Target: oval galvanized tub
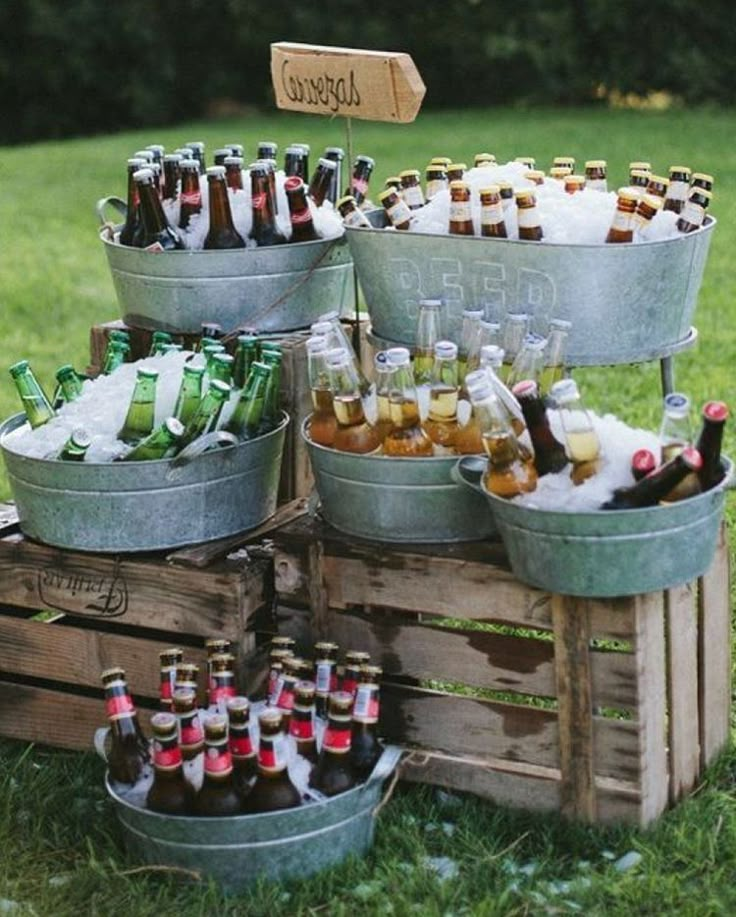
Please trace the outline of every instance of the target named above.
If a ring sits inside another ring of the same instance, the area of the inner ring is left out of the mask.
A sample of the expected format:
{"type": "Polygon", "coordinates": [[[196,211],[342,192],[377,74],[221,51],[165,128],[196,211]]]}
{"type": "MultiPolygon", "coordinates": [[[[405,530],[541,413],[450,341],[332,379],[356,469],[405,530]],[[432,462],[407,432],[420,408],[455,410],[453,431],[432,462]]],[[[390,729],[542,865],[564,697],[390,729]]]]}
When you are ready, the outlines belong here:
{"type": "Polygon", "coordinates": [[[326,800],[279,812],[223,818],[166,816],[131,805],[117,794],[106,778],[106,787],[122,827],[126,845],[133,856],[145,863],[173,866],[196,871],[213,879],[226,891],[236,892],[261,879],[281,880],[306,877],[341,862],[350,855],[363,856],[372,845],[375,823],[374,813],[379,802],[384,781],[396,768],[402,751],[397,746],[387,746],[366,784],[326,800]]]}
{"type": "MultiPolygon", "coordinates": [[[[716,220],[710,216],[700,230],[668,240],[614,245],[571,245],[437,235],[409,231],[381,232],[363,228],[347,228],[346,233],[375,336],[410,347],[414,345],[419,301],[425,298],[443,299],[443,335],[458,341],[462,309],[486,307],[487,319],[502,322],[507,312],[522,311],[531,314],[533,330],[543,335],[552,317],[572,321],[567,359],[571,366],[602,365],[642,362],[668,356],[692,344],[691,326],[708,251],[716,220]]],[[[384,223],[382,211],[368,214],[376,226],[384,223]]]]}
{"type": "Polygon", "coordinates": [[[254,440],[207,452],[188,460],[169,459],[143,462],[82,463],[32,458],[11,450],[5,436],[25,422],[24,413],[7,419],[0,427],[0,445],[23,533],[44,543],[68,549],[114,553],[160,550],[213,540],[257,527],[275,512],[285,431],[290,419],[284,414],[278,428],[254,440]]]}
{"type": "Polygon", "coordinates": [[[308,418],[302,426],[302,434],[307,446],[324,519],[338,530],[357,537],[388,542],[425,543],[470,541],[486,538],[496,533],[493,517],[486,506],[450,477],[458,457],[393,458],[376,455],[361,455],[342,452],[313,443],[308,437],[308,418]]]}
{"type": "Polygon", "coordinates": [[[538,510],[522,506],[489,493],[480,482],[485,460],[472,457],[457,461],[454,476],[490,506],[515,576],[525,583],[554,593],[588,597],[609,597],[631,595],[666,589],[678,584],[692,581],[706,572],[713,560],[727,489],[733,487],[734,465],[725,458],[725,479],[714,489],[680,502],[639,509],[573,513],[538,510]]]}

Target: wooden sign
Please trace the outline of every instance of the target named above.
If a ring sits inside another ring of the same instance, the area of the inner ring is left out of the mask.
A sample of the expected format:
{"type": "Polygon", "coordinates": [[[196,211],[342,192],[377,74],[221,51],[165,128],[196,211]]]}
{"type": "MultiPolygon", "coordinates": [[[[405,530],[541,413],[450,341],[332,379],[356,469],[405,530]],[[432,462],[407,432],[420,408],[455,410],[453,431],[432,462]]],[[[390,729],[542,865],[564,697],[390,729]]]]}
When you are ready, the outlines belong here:
{"type": "Polygon", "coordinates": [[[415,119],[427,90],[410,56],[404,53],[386,52],[282,42],[271,44],[271,72],[277,107],[290,110],[370,120],[406,123],[415,119]]]}

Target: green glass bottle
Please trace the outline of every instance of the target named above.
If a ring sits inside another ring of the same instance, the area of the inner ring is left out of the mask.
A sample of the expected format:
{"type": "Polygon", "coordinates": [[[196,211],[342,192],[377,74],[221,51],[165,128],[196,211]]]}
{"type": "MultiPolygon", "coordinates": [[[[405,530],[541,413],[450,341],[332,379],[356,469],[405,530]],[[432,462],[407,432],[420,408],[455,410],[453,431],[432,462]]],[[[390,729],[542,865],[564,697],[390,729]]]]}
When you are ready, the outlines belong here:
{"type": "Polygon", "coordinates": [[[123,341],[110,339],[108,343],[102,370],[102,375],[109,375],[126,361],[130,352],[130,345],[123,341]]]}
{"type": "Polygon", "coordinates": [[[173,343],[172,335],[164,331],[154,331],[152,335],[150,348],[148,356],[154,356],[161,353],[161,347],[164,345],[173,343]]]}
{"type": "Polygon", "coordinates": [[[33,429],[44,424],[53,417],[55,413],[49,400],[33,373],[27,360],[21,360],[10,367],[9,371],[18,391],[28,421],[33,429]]]}
{"type": "Polygon", "coordinates": [[[176,417],[170,417],[122,458],[122,461],[146,461],[162,459],[175,452],[185,429],[182,423],[176,417]]]}
{"type": "Polygon", "coordinates": [[[202,386],[204,374],[204,367],[186,364],[183,369],[183,375],[173,413],[174,417],[186,426],[196,411],[202,398],[202,386]]]}
{"type": "Polygon", "coordinates": [[[82,379],[76,372],[71,364],[65,364],[56,371],[57,389],[54,395],[54,405],[58,407],[57,401],[61,403],[69,403],[79,398],[82,392],[82,379]]]}
{"type": "Polygon", "coordinates": [[[167,343],[160,345],[157,355],[165,355],[169,353],[178,353],[183,351],[183,345],[176,343],[167,343]]]}
{"type": "Polygon", "coordinates": [[[217,379],[210,381],[209,387],[192,417],[185,427],[184,434],[179,443],[180,450],[197,438],[215,430],[224,405],[228,400],[231,390],[231,386],[217,379]]]}
{"type": "Polygon", "coordinates": [[[204,348],[208,346],[217,345],[221,342],[216,338],[209,336],[204,335],[200,338],[198,343],[195,347],[195,352],[204,352],[204,348]]]}
{"type": "Polygon", "coordinates": [[[262,418],[267,388],[273,373],[272,367],[265,363],[254,362],[251,367],[249,375],[237,405],[226,427],[226,431],[244,439],[250,439],[258,433],[262,418]]]}
{"type": "Polygon", "coordinates": [[[108,336],[108,340],[113,340],[124,343],[130,345],[130,334],[128,331],[120,329],[114,329],[109,332],[108,336]]]}
{"type": "Polygon", "coordinates": [[[232,386],[233,367],[234,357],[223,350],[212,355],[209,367],[210,375],[210,379],[218,379],[232,386]]]}
{"type": "Polygon", "coordinates": [[[128,444],[135,445],[150,434],[153,430],[156,392],[156,385],[159,373],[155,370],[142,368],[137,370],[136,382],[133,394],[123,426],[118,434],[118,438],[128,444]]]}
{"type": "Polygon", "coordinates": [[[248,377],[251,365],[258,359],[258,338],[253,335],[239,335],[237,339],[237,346],[233,368],[233,384],[236,388],[241,389],[245,386],[246,381],[248,377]]]}
{"type": "Polygon", "coordinates": [[[212,344],[208,344],[203,347],[201,351],[205,357],[206,363],[205,367],[207,375],[211,380],[213,377],[212,358],[217,353],[224,353],[225,349],[224,345],[217,343],[212,344]]]}
{"type": "Polygon", "coordinates": [[[58,455],[58,459],[65,461],[71,461],[82,462],[91,443],[91,439],[84,429],[79,428],[74,430],[58,455]]]}
{"type": "Polygon", "coordinates": [[[280,377],[282,357],[281,351],[267,350],[262,353],[262,362],[272,369],[271,376],[267,383],[259,433],[265,433],[271,430],[277,425],[279,414],[280,377]]]}

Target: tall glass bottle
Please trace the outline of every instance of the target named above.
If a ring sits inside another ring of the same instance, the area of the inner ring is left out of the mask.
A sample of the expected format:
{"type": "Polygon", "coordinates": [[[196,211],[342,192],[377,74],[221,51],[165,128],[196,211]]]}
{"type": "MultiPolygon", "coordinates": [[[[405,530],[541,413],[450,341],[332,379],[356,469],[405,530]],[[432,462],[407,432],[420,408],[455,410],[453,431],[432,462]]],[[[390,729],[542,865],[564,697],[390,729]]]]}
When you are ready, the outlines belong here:
{"type": "Polygon", "coordinates": [[[337,165],[335,161],[324,158],[320,158],[316,169],[311,178],[308,188],[308,194],[314,202],[315,206],[320,207],[328,197],[331,187],[336,179],[337,165]]]}
{"type": "Polygon", "coordinates": [[[340,685],[340,690],[348,693],[354,697],[358,687],[360,672],[363,667],[370,665],[370,654],[364,651],[352,650],[347,650],[345,654],[344,661],[343,673],[340,685]]]}
{"type": "Polygon", "coordinates": [[[508,313],[506,316],[503,331],[504,369],[502,376],[503,382],[507,379],[508,373],[515,358],[521,349],[524,339],[529,331],[530,319],[529,315],[525,313],[508,313]]]}
{"type": "Polygon", "coordinates": [[[671,166],[669,170],[669,184],[663,207],[664,210],[669,210],[679,214],[682,210],[687,200],[690,188],[691,168],[684,166],[671,166]]]}
{"type": "Polygon", "coordinates": [[[154,778],[146,798],[146,808],[165,815],[191,815],[194,799],[194,789],[184,774],[182,753],[179,747],[177,719],[173,714],[166,712],[158,712],[151,719],[151,727],[153,734],[153,762],[154,778]]]}
{"type": "Polygon", "coordinates": [[[182,423],[174,417],[169,417],[156,429],[148,436],[142,440],[122,458],[122,461],[144,461],[159,460],[175,453],[185,429],[182,423]]]}
{"type": "Polygon", "coordinates": [[[639,199],[639,195],[634,191],[622,187],[618,192],[617,202],[613,220],[606,238],[606,243],[624,243],[633,241],[634,229],[634,217],[639,199]]]}
{"type": "Polygon", "coordinates": [[[717,485],[723,478],[724,473],[721,464],[721,447],[725,423],[729,414],[728,406],[724,402],[716,401],[709,401],[702,408],[702,425],[697,442],[697,448],[701,455],[703,463],[698,475],[701,491],[707,491],[717,485]]]}
{"type": "Polygon", "coordinates": [[[480,347],[489,346],[489,345],[500,346],[501,340],[501,328],[500,323],[492,321],[481,321],[479,334],[480,338],[480,347]]]}
{"type": "Polygon", "coordinates": [[[511,388],[517,383],[525,379],[532,379],[539,385],[544,368],[545,362],[546,339],[534,333],[529,333],[525,337],[521,348],[517,354],[505,380],[507,385],[511,388]]]}
{"type": "Polygon", "coordinates": [[[430,163],[425,170],[425,191],[427,201],[430,201],[442,191],[447,190],[449,184],[445,167],[440,164],[434,164],[430,163]]]}
{"type": "Polygon", "coordinates": [[[109,340],[107,345],[101,375],[109,375],[122,365],[127,359],[130,353],[130,345],[122,341],[109,340]]]}
{"type": "Polygon", "coordinates": [[[82,429],[80,428],[73,431],[58,455],[58,460],[80,462],[84,461],[86,453],[91,443],[91,437],[82,429]]]}
{"type": "MultiPolygon", "coordinates": [[[[510,389],[501,379],[499,375],[502,368],[504,352],[502,348],[491,346],[481,348],[481,369],[491,382],[494,391],[502,405],[507,411],[517,438],[521,438],[526,430],[526,426],[521,408],[518,401],[510,389]]],[[[473,381],[468,378],[468,385],[473,381]]]]}
{"type": "Polygon", "coordinates": [[[380,448],[381,440],[376,430],[366,421],[360,393],[360,386],[356,371],[347,351],[341,348],[335,348],[328,351],[325,357],[333,398],[333,407],[337,423],[333,445],[337,450],[362,454],[374,452],[380,448]]]}
{"type": "Polygon", "coordinates": [[[397,456],[433,456],[433,443],[421,425],[416,389],[410,361],[409,351],[405,348],[390,348],[387,352],[388,363],[395,369],[391,382],[391,391],[389,399],[392,427],[383,440],[383,450],[386,455],[397,456]]]}
{"type": "Polygon", "coordinates": [[[210,377],[210,381],[217,379],[232,386],[232,381],[234,357],[223,350],[213,354],[209,363],[208,372],[210,377]]]}
{"type": "Polygon", "coordinates": [[[288,202],[292,231],[291,242],[304,242],[318,240],[319,236],[316,231],[307,199],[304,182],[299,177],[291,177],[286,179],[284,186],[288,202]]]}
{"type": "Polygon", "coordinates": [[[167,332],[158,330],[153,332],[151,339],[151,343],[148,356],[152,356],[161,355],[163,352],[163,348],[165,345],[173,343],[172,335],[167,332]]]}
{"type": "Polygon", "coordinates": [[[184,761],[194,760],[204,750],[204,735],[196,702],[196,692],[190,688],[182,688],[176,687],[172,696],[173,709],[178,718],[180,746],[184,761]]]}
{"type": "Polygon", "coordinates": [[[571,477],[574,484],[578,485],[597,473],[601,466],[600,442],[589,413],[583,404],[577,385],[573,379],[565,379],[555,383],[551,391],[551,398],[557,406],[566,443],[568,456],[572,464],[571,477]]]}
{"type": "Polygon", "coordinates": [[[337,660],[339,648],[337,644],[327,641],[321,641],[315,644],[314,651],[315,660],[314,665],[315,701],[316,714],[323,718],[327,716],[329,694],[337,689],[337,660]]]}
{"type": "Polygon", "coordinates": [[[177,199],[181,174],[181,163],[183,157],[179,154],[175,153],[165,155],[163,164],[164,172],[164,177],[162,193],[162,199],[174,201],[177,199]]]}
{"type": "Polygon", "coordinates": [[[185,148],[191,149],[193,161],[194,159],[197,163],[200,174],[204,174],[206,168],[205,149],[205,143],[200,141],[185,142],[185,148]]]}
{"type": "Polygon", "coordinates": [[[383,190],[378,196],[378,199],[385,212],[391,224],[396,230],[403,231],[409,230],[411,226],[411,212],[408,206],[403,200],[394,187],[383,190]]]}
{"type": "Polygon", "coordinates": [[[267,165],[258,162],[252,164],[250,168],[253,222],[249,238],[256,240],[257,246],[268,246],[286,243],[286,239],[277,226],[274,205],[271,196],[269,169],[267,165]]]}
{"type": "Polygon", "coordinates": [[[308,181],[307,173],[306,158],[304,150],[299,145],[291,145],[284,150],[284,172],[286,177],[300,177],[304,183],[308,181]]]}
{"type": "Polygon", "coordinates": [[[358,779],[368,779],[381,754],[382,749],[378,740],[378,724],[380,713],[380,679],[383,671],[377,666],[365,665],[361,667],[352,713],[351,750],[351,765],[358,779]]]}
{"type": "Polygon", "coordinates": [[[480,190],[481,212],[481,235],[484,237],[507,238],[507,231],[505,223],[503,204],[500,195],[500,190],[497,185],[492,185],[480,190]]]}
{"type": "Polygon", "coordinates": [[[376,162],[370,157],[362,154],[357,156],[353,165],[353,170],[350,185],[346,192],[354,197],[358,205],[362,204],[367,198],[369,182],[376,162]]]}
{"type": "Polygon", "coordinates": [[[227,183],[225,177],[225,169],[222,165],[208,168],[207,175],[209,198],[209,217],[210,221],[209,230],[203,245],[204,250],[236,249],[245,248],[245,241],[235,228],[233,222],[227,183]]]}
{"type": "Polygon", "coordinates": [[[399,175],[401,186],[401,195],[410,210],[416,210],[422,208],[426,203],[420,182],[420,171],[411,169],[402,171],[399,175]]]}
{"type": "Polygon", "coordinates": [[[537,383],[533,380],[523,380],[513,387],[512,392],[520,403],[526,425],[534,450],[534,463],[539,476],[563,470],[569,464],[564,446],[555,438],[550,427],[543,399],[539,394],[537,383]]]}
{"type": "Polygon", "coordinates": [[[136,709],[128,689],[124,670],[116,665],[102,672],[101,676],[105,697],[105,710],[110,724],[111,746],[107,759],[110,777],[119,783],[135,784],[141,775],[144,767],[150,756],[148,745],[140,726],[136,709]]]}
{"type": "Polygon", "coordinates": [[[376,419],[374,426],[382,442],[391,428],[390,394],[394,369],[389,363],[385,351],[379,351],[374,358],[374,368],[376,404],[376,419]]]}
{"type": "Polygon", "coordinates": [[[205,371],[204,367],[184,364],[182,379],[173,412],[174,417],[186,426],[196,411],[202,397],[202,384],[205,371]]]}
{"type": "Polygon", "coordinates": [[[341,196],[343,187],[342,180],[342,164],[345,157],[345,153],[343,149],[338,147],[327,147],[323,157],[335,162],[336,166],[331,184],[327,194],[327,198],[334,206],[341,196]]]}
{"type": "Polygon", "coordinates": [[[281,365],[283,358],[279,345],[272,345],[274,349],[267,349],[268,342],[264,342],[261,348],[261,360],[270,368],[271,372],[266,384],[261,422],[257,431],[261,434],[266,433],[277,427],[279,416],[280,383],[281,375],[281,365]]]}
{"type": "Polygon", "coordinates": [[[216,379],[210,382],[208,389],[191,419],[186,425],[184,433],[180,441],[180,445],[182,449],[195,439],[216,429],[222,410],[230,395],[231,386],[216,379]]]}
{"type": "Polygon", "coordinates": [[[435,356],[430,389],[429,414],[424,426],[425,431],[434,444],[448,450],[454,451],[459,426],[457,418],[457,407],[459,393],[457,347],[454,343],[447,341],[439,341],[435,346],[435,356]]]}
{"type": "Polygon", "coordinates": [[[544,354],[544,366],[539,383],[540,394],[544,397],[548,394],[553,384],[563,378],[566,368],[567,345],[572,322],[560,319],[552,319],[548,325],[547,344],[544,354]]]}
{"type": "MultiPolygon", "coordinates": [[[[333,338],[336,342],[334,346],[341,347],[347,351],[352,361],[359,380],[361,394],[365,395],[370,391],[371,385],[364,373],[350,337],[345,328],[340,320],[339,313],[333,310],[320,316],[320,322],[329,322],[333,338]]],[[[314,330],[313,333],[321,333],[316,330],[316,326],[313,326],[314,330]]]]}
{"type": "Polygon", "coordinates": [[[144,158],[132,158],[127,160],[127,200],[126,217],[120,232],[119,243],[124,245],[133,246],[135,237],[139,230],[140,222],[139,198],[137,185],[133,178],[134,173],[147,165],[144,158]]]}
{"type": "Polygon", "coordinates": [[[171,647],[159,653],[159,703],[162,710],[170,713],[173,709],[173,693],[175,688],[176,668],[183,660],[183,650],[178,647],[171,647]]]}
{"type": "Polygon", "coordinates": [[[246,696],[235,696],[227,700],[227,712],[229,725],[228,736],[228,743],[233,763],[235,784],[241,795],[245,795],[250,789],[250,784],[257,774],[257,752],[253,744],[250,729],[250,704],[246,696]]]}
{"type": "Polygon", "coordinates": [[[118,433],[118,439],[130,445],[136,445],[153,431],[156,394],[156,386],[159,374],[156,370],[141,368],[137,370],[135,387],[123,426],[118,433]]]}
{"type": "Polygon", "coordinates": [[[273,811],[295,807],[301,804],[301,796],[289,777],[287,766],[288,756],[287,738],[284,732],[282,713],[270,707],[259,715],[260,739],[258,755],[258,775],[251,791],[245,801],[245,810],[251,813],[273,811]]]}
{"type": "Polygon", "coordinates": [[[470,186],[466,182],[456,180],[449,183],[450,194],[450,203],[448,232],[453,235],[474,236],[474,228],[472,219],[470,186]]]}
{"type": "Polygon", "coordinates": [[[434,359],[434,346],[441,336],[441,300],[420,300],[419,305],[415,352],[414,357],[414,376],[417,384],[430,384],[431,376],[434,359]]]}
{"type": "Polygon", "coordinates": [[[585,169],[586,189],[603,192],[607,192],[608,188],[607,183],[607,162],[604,160],[590,160],[585,162],[585,169]]]}
{"type": "Polygon", "coordinates": [[[226,183],[229,190],[235,192],[243,190],[243,157],[231,155],[225,158],[224,162],[226,183]]]}
{"type": "Polygon", "coordinates": [[[223,652],[212,655],[208,660],[208,666],[211,670],[208,688],[208,707],[214,707],[221,713],[225,713],[228,700],[237,696],[235,672],[235,655],[229,652],[223,652]]]}
{"type": "Polygon", "coordinates": [[[347,692],[340,691],[330,694],[327,727],[323,735],[322,746],[317,763],[310,776],[309,785],[330,797],[346,791],[355,785],[356,778],[351,761],[351,711],[353,704],[353,695],[347,692]]]}
{"type": "Polygon", "coordinates": [[[44,424],[55,415],[52,405],[33,373],[27,360],[21,360],[10,367],[9,372],[19,394],[23,408],[30,426],[34,429],[44,424]]]}
{"type": "Polygon", "coordinates": [[[483,318],[483,310],[471,310],[463,310],[462,318],[461,338],[458,350],[458,370],[459,382],[462,384],[467,374],[478,368],[480,360],[480,346],[481,322],[483,318]]]}
{"type": "Polygon", "coordinates": [[[153,172],[149,169],[141,169],[132,174],[138,189],[142,232],[136,236],[135,243],[138,247],[151,251],[162,251],[183,249],[183,244],[178,234],[169,224],[164,212],[154,184],[153,172]]]}
{"type": "Polygon", "coordinates": [[[681,452],[633,485],[616,489],[611,498],[600,507],[605,510],[615,510],[636,508],[655,505],[666,497],[671,499],[670,495],[682,482],[687,477],[691,475],[697,476],[702,466],[702,459],[697,449],[687,445],[681,452]]]}
{"type": "Polygon", "coordinates": [[[256,361],[258,356],[258,340],[257,336],[250,334],[238,335],[237,342],[237,346],[235,354],[235,361],[233,365],[233,386],[238,389],[242,389],[247,379],[252,363],[256,361]]]}
{"type": "Polygon", "coordinates": [[[266,363],[256,362],[251,365],[249,375],[245,386],[241,391],[239,400],[225,428],[229,432],[243,439],[250,439],[257,435],[262,419],[267,386],[273,370],[266,363]]]}
{"type": "Polygon", "coordinates": [[[517,208],[517,216],[519,239],[529,241],[541,241],[543,237],[543,231],[537,207],[535,192],[526,188],[515,192],[515,197],[517,208]]]}
{"type": "Polygon", "coordinates": [[[307,680],[298,680],[294,686],[294,702],[289,723],[289,735],[294,738],[298,754],[310,761],[315,762],[317,757],[315,726],[315,683],[307,680]]]}
{"type": "Polygon", "coordinates": [[[224,816],[240,814],[242,810],[242,800],[234,779],[232,758],[228,745],[227,729],[228,725],[226,717],[220,714],[215,714],[208,717],[204,727],[205,735],[204,778],[202,786],[194,801],[194,811],[197,816],[224,816]]]}
{"type": "Polygon", "coordinates": [[[180,165],[181,171],[180,209],[179,228],[184,229],[188,228],[191,218],[202,211],[202,197],[200,185],[200,170],[198,160],[194,159],[189,160],[183,159],[180,165]]]}
{"type": "Polygon", "coordinates": [[[309,435],[313,442],[329,447],[333,445],[337,426],[337,422],[333,408],[333,399],[325,357],[328,348],[326,338],[322,336],[312,336],[306,341],[309,381],[313,408],[309,424],[309,435]]]}
{"type": "Polygon", "coordinates": [[[682,393],[671,393],[664,397],[663,408],[663,416],[659,432],[659,438],[661,446],[661,461],[664,463],[669,461],[686,447],[693,444],[693,435],[690,420],[690,399],[682,393]]]}

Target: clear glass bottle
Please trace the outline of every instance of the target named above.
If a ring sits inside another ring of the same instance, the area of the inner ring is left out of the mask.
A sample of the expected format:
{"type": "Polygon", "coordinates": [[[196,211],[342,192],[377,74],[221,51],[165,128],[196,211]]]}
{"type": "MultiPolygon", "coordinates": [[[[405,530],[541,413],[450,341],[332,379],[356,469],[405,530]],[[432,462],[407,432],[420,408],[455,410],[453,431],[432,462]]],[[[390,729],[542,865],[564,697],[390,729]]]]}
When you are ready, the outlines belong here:
{"type": "Polygon", "coordinates": [[[570,477],[575,485],[579,485],[599,471],[601,466],[600,441],[589,413],[583,403],[576,382],[568,378],[555,383],[551,390],[551,399],[557,407],[566,443],[567,454],[572,464],[570,477]]]}
{"type": "Polygon", "coordinates": [[[382,446],[379,434],[366,420],[361,397],[359,380],[353,364],[347,351],[342,348],[335,348],[328,351],[325,356],[333,399],[333,406],[337,422],[333,447],[338,450],[362,454],[376,452],[382,446]]]}
{"type": "Polygon", "coordinates": [[[439,341],[435,346],[434,363],[430,387],[429,415],[424,424],[425,431],[435,445],[453,452],[459,427],[457,416],[457,409],[459,393],[457,347],[454,343],[447,341],[439,341]]]}
{"type": "Polygon", "coordinates": [[[502,376],[504,382],[515,358],[521,349],[524,340],[529,331],[530,323],[530,316],[525,313],[507,313],[503,327],[504,370],[502,376]]]}
{"type": "Polygon", "coordinates": [[[460,340],[460,344],[458,348],[458,371],[459,383],[463,384],[466,374],[478,368],[480,361],[481,333],[481,324],[484,314],[483,310],[468,309],[462,311],[462,322],[460,340]]]}
{"type": "Polygon", "coordinates": [[[415,382],[420,385],[429,384],[431,380],[431,375],[434,358],[434,346],[441,336],[441,316],[442,300],[428,300],[419,301],[419,306],[415,349],[414,354],[414,372],[415,382]]]}
{"type": "Polygon", "coordinates": [[[514,359],[505,381],[510,389],[517,383],[525,379],[532,379],[539,384],[545,365],[545,352],[548,340],[530,331],[524,338],[521,348],[514,359]]]}
{"type": "Polygon", "coordinates": [[[306,343],[309,381],[313,408],[309,423],[309,435],[313,442],[328,447],[333,447],[337,425],[337,421],[333,407],[333,397],[325,358],[328,348],[327,338],[320,335],[310,337],[306,343]]]}
{"type": "Polygon", "coordinates": [[[669,461],[687,446],[693,444],[693,434],[690,419],[690,399],[682,393],[670,393],[663,399],[663,415],[659,432],[659,437],[661,448],[661,462],[664,463],[669,461]]]}
{"type": "Polygon", "coordinates": [[[385,351],[379,351],[374,358],[375,393],[376,397],[376,419],[374,427],[382,442],[392,427],[390,405],[390,396],[394,367],[389,364],[385,351]]]}
{"type": "Polygon", "coordinates": [[[383,441],[383,450],[386,455],[408,457],[431,456],[434,452],[432,441],[424,430],[421,424],[416,390],[411,365],[409,351],[405,348],[390,348],[387,352],[388,363],[395,369],[391,385],[391,393],[389,398],[392,426],[383,441]]]}
{"type": "Polygon", "coordinates": [[[540,394],[544,397],[548,394],[553,384],[563,378],[566,370],[566,359],[569,334],[573,323],[560,319],[552,319],[549,323],[547,337],[547,344],[544,354],[544,366],[539,383],[540,394]]]}

